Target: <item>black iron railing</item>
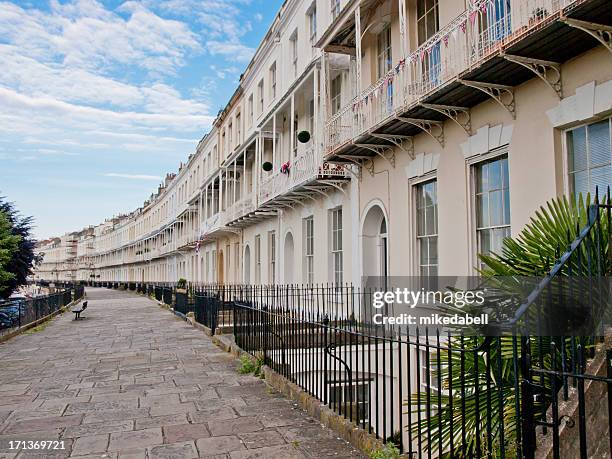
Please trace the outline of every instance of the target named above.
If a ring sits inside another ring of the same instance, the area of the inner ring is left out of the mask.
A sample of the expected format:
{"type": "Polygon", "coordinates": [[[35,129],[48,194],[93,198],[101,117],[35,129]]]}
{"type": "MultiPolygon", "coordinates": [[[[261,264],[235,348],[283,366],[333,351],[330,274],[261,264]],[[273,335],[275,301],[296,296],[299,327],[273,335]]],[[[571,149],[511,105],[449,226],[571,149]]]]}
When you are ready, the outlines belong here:
{"type": "Polygon", "coordinates": [[[612,285],[610,281],[612,273],[612,207],[609,190],[605,201],[597,200],[588,209],[586,226],[577,229],[573,239],[568,233],[568,247],[558,258],[548,274],[519,308],[511,323],[519,335],[521,330],[537,328],[545,331],[536,337],[520,335],[521,393],[520,427],[523,458],[535,458],[538,447],[542,448],[542,437],[552,438],[547,452],[554,458],[567,457],[603,457],[612,454],[612,357],[608,342],[602,345],[604,335],[609,335],[612,322],[612,285]],[[607,394],[606,408],[596,401],[601,390],[607,394]],[[607,424],[602,427],[598,411],[607,409],[607,424]],[[575,402],[574,409],[570,410],[560,402],[575,402]],[[599,359],[602,363],[598,368],[595,362],[599,359]],[[606,443],[601,445],[602,434],[606,443]],[[548,336],[551,330],[555,336],[548,336]],[[594,429],[596,434],[588,433],[594,429]]]}
{"type": "Polygon", "coordinates": [[[20,327],[25,326],[49,315],[59,310],[73,301],[80,299],[84,296],[84,285],[62,284],[54,293],[30,298],[19,298],[0,301],[0,335],[4,334],[20,327]]]}
{"type": "MultiPolygon", "coordinates": [[[[611,226],[611,200],[590,207],[586,224],[567,236],[567,247],[559,248],[557,260],[550,263],[548,273],[504,322],[501,335],[487,336],[441,335],[426,328],[407,329],[377,325],[370,321],[373,289],[333,285],[293,286],[213,285],[189,284],[186,293],[176,293],[176,285],[147,285],[146,292],[183,312],[188,312],[192,301],[196,320],[214,331],[233,331],[238,346],[255,356],[339,414],[384,441],[395,445],[410,457],[509,457],[534,458],[536,453],[553,457],[594,457],[603,452],[601,442],[588,444],[595,437],[589,405],[590,387],[598,383],[607,391],[612,390],[612,352],[608,352],[601,372],[590,367],[606,353],[596,347],[610,322],[611,226]],[[566,317],[584,317],[575,333],[552,333],[569,325],[566,317]],[[575,409],[570,408],[560,400],[575,400],[575,409]],[[562,428],[574,424],[576,429],[562,428]]],[[[608,391],[607,402],[610,411],[606,419],[612,419],[612,394],[608,391]]],[[[612,421],[602,431],[609,438],[612,421]]]]}

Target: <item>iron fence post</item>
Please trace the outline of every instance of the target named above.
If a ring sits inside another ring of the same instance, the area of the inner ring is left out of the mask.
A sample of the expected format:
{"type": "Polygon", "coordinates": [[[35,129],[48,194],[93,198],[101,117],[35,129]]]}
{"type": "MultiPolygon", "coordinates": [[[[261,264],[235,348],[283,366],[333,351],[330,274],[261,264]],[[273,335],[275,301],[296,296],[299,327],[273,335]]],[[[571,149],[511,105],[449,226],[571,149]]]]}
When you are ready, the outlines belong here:
{"type": "Polygon", "coordinates": [[[522,451],[524,459],[535,459],[535,454],[536,441],[535,434],[535,417],[533,400],[530,347],[529,338],[521,337],[521,355],[520,359],[521,367],[521,413],[522,451]]]}

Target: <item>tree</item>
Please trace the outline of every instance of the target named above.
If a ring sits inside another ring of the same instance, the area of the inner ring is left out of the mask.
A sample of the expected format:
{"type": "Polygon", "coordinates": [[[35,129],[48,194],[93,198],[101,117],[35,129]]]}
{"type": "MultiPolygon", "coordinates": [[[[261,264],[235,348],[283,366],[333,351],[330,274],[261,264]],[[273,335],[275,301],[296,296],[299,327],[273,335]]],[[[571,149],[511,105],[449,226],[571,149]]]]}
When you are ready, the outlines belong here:
{"type": "Polygon", "coordinates": [[[6,297],[10,295],[9,290],[9,284],[15,279],[15,275],[9,271],[9,265],[19,246],[20,238],[12,233],[12,228],[9,220],[5,214],[0,211],[0,297],[6,297]]]}
{"type": "Polygon", "coordinates": [[[6,201],[5,197],[0,197],[0,214],[4,215],[5,226],[14,238],[11,237],[12,243],[6,243],[12,247],[16,240],[18,246],[10,252],[10,259],[3,264],[0,270],[10,274],[4,278],[0,278],[0,298],[7,298],[20,286],[25,284],[29,275],[31,274],[35,256],[34,252],[35,242],[31,235],[32,223],[32,217],[23,217],[16,209],[13,203],[6,201]]]}

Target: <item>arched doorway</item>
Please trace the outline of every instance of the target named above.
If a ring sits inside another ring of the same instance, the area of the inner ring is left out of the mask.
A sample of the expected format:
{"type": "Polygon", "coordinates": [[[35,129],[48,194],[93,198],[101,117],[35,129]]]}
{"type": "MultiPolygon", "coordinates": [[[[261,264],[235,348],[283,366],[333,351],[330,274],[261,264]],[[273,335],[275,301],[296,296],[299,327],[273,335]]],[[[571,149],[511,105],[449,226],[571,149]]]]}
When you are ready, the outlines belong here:
{"type": "Polygon", "coordinates": [[[293,282],[294,260],[294,242],[293,237],[291,232],[288,232],[285,237],[284,246],[284,278],[283,280],[285,284],[289,284],[293,282]]]}
{"type": "Polygon", "coordinates": [[[243,267],[244,271],[244,283],[246,284],[250,284],[250,249],[248,245],[246,245],[244,251],[244,263],[243,267]]]}
{"type": "Polygon", "coordinates": [[[388,241],[388,226],[386,217],[382,209],[379,205],[375,204],[369,208],[363,221],[361,238],[362,252],[362,261],[363,277],[367,279],[373,277],[377,278],[376,286],[385,287],[389,276],[388,263],[388,256],[389,252],[388,241]]]}

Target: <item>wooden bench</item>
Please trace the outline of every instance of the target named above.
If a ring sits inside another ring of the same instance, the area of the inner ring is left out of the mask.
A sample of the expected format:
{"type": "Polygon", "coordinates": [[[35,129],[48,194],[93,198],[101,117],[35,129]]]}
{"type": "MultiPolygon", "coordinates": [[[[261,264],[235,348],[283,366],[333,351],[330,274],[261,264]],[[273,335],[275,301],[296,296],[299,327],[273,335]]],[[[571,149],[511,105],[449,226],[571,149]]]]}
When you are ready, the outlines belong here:
{"type": "Polygon", "coordinates": [[[83,302],[80,308],[74,309],[72,311],[75,315],[75,319],[73,320],[77,320],[81,318],[80,315],[83,312],[87,309],[88,303],[86,300],[85,302],[83,302]]]}

